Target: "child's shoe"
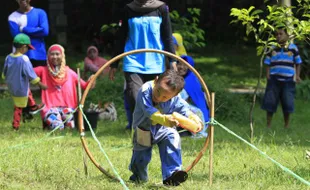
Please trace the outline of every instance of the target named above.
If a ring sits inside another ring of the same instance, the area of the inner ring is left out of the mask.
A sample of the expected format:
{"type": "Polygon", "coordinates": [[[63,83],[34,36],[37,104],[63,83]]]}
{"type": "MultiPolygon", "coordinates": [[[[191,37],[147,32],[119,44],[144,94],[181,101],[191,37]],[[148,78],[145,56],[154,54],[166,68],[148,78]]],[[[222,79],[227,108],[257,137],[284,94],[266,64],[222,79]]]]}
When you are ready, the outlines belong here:
{"type": "Polygon", "coordinates": [[[31,106],[29,112],[29,113],[33,115],[39,112],[45,108],[45,104],[41,103],[42,104],[31,106]]]}
{"type": "Polygon", "coordinates": [[[134,175],[131,175],[129,179],[131,182],[138,183],[144,183],[148,181],[146,178],[146,180],[142,180],[138,178],[138,177],[133,174],[134,175]]]}
{"type": "Polygon", "coordinates": [[[179,171],[175,171],[172,175],[163,181],[164,186],[165,185],[172,186],[177,186],[186,181],[188,177],[188,175],[186,171],[180,170],[179,171]]]}

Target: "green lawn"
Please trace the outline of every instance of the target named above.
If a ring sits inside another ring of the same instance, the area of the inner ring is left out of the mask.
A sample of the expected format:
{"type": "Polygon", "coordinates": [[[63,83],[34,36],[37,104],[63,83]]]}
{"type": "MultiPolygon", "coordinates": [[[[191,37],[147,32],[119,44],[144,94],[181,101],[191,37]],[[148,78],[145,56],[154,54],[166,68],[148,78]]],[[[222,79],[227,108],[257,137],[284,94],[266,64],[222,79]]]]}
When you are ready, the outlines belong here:
{"type": "MultiPolygon", "coordinates": [[[[121,184],[112,181],[104,175],[87,159],[89,176],[85,178],[83,166],[83,152],[78,131],[58,131],[47,137],[48,132],[42,130],[40,118],[38,114],[32,122],[24,123],[18,132],[12,131],[11,124],[13,105],[11,100],[6,93],[1,95],[0,104],[0,132],[1,153],[0,166],[0,189],[122,189],[121,184]]],[[[189,179],[179,187],[170,189],[244,189],[281,190],[310,189],[310,187],[305,185],[288,174],[254,150],[218,126],[215,126],[214,151],[214,168],[213,185],[209,188],[209,156],[208,151],[201,160],[189,174],[189,179]]],[[[285,131],[280,107],[274,118],[272,129],[265,129],[265,113],[256,105],[254,112],[254,120],[255,136],[254,145],[273,158],[310,182],[310,160],[305,159],[305,151],[310,149],[309,106],[310,102],[301,100],[296,100],[296,113],[291,116],[291,129],[285,131]]],[[[124,130],[126,120],[121,98],[123,83],[122,74],[118,73],[118,80],[112,83],[107,80],[99,80],[95,91],[91,92],[89,97],[98,100],[115,102],[118,110],[118,120],[115,122],[99,121],[96,135],[115,168],[130,189],[168,189],[158,185],[162,183],[158,148],[154,147],[152,160],[149,167],[149,182],[139,185],[128,182],[130,174],[128,167],[131,156],[131,134],[124,130]]],[[[259,64],[256,57],[251,64],[250,59],[256,54],[248,48],[244,55],[232,50],[228,52],[210,51],[203,54],[197,59],[197,68],[207,80],[207,84],[213,79],[207,77],[217,71],[216,80],[239,84],[254,83],[257,74],[256,69],[248,66],[252,64],[259,64]]],[[[245,139],[249,141],[249,127],[247,113],[236,118],[216,119],[221,123],[245,139]]],[[[184,166],[188,166],[202,147],[204,139],[182,138],[182,150],[184,166]]],[[[102,167],[113,173],[104,155],[88,131],[86,137],[89,148],[95,158],[102,167]]],[[[240,103],[241,95],[235,95],[237,99],[233,102],[236,109],[243,107],[250,108],[250,102],[240,103]]],[[[215,115],[219,115],[224,106],[216,108],[215,115]]],[[[80,60],[71,56],[71,60],[80,60]]],[[[221,103],[221,98],[215,100],[221,103]]],[[[213,89],[218,89],[222,86],[215,88],[208,86],[213,89]]],[[[218,84],[213,82],[212,86],[218,84]]]]}

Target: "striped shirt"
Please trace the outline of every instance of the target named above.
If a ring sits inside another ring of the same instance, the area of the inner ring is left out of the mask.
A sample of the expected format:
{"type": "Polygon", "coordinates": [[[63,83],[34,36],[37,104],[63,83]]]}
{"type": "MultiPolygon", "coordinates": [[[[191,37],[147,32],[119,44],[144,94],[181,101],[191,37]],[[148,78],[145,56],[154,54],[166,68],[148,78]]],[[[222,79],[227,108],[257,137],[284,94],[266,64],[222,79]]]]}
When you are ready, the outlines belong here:
{"type": "Polygon", "coordinates": [[[302,62],[297,46],[291,43],[287,45],[289,46],[283,47],[284,48],[277,46],[276,48],[275,46],[271,48],[264,61],[264,63],[270,67],[270,75],[275,76],[277,80],[284,81],[292,81],[295,73],[295,67],[294,69],[295,64],[301,64],[302,62]]]}

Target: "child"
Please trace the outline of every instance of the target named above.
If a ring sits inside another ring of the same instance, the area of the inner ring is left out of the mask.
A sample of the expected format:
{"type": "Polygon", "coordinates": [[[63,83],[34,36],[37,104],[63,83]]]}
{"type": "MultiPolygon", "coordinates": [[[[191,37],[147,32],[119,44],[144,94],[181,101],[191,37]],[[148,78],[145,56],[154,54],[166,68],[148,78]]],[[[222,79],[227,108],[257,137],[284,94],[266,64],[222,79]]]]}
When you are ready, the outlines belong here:
{"type": "Polygon", "coordinates": [[[146,82],[140,89],[137,96],[135,109],[133,116],[133,127],[134,131],[133,146],[133,154],[129,168],[133,173],[129,180],[137,182],[148,180],[148,174],[147,167],[151,159],[152,149],[152,145],[157,144],[159,148],[160,153],[163,183],[167,185],[177,186],[186,180],[188,176],[186,172],[181,169],[182,165],[181,154],[180,137],[174,126],[178,126],[178,122],[170,115],[174,112],[177,112],[193,120],[197,123],[202,126],[201,120],[194,114],[190,111],[187,103],[177,95],[184,88],[184,78],[172,70],[167,70],[153,81],[146,82]]]}
{"type": "Polygon", "coordinates": [[[18,130],[20,126],[20,121],[22,112],[22,108],[26,108],[28,102],[29,107],[30,105],[30,113],[35,114],[44,108],[45,104],[36,105],[31,93],[29,89],[29,80],[31,84],[36,84],[42,89],[46,89],[46,86],[40,82],[40,78],[36,75],[34,71],[31,63],[29,59],[25,54],[29,50],[27,48],[34,49],[30,42],[30,38],[26,35],[21,33],[21,34],[16,35],[13,41],[13,45],[16,49],[16,51],[6,57],[4,67],[3,74],[3,78],[5,78],[9,91],[12,96],[14,104],[13,128],[16,130],[18,130]]]}
{"type": "Polygon", "coordinates": [[[294,113],[295,82],[300,82],[300,65],[302,61],[299,55],[298,49],[296,45],[292,43],[288,43],[289,36],[286,30],[282,28],[276,30],[276,38],[278,45],[271,48],[264,61],[264,63],[268,66],[266,71],[267,79],[267,84],[263,101],[262,108],[267,111],[267,127],[270,128],[273,114],[277,111],[278,102],[281,101],[282,109],[284,117],[284,127],[287,128],[289,127],[289,119],[290,113],[294,113]],[[294,82],[294,76],[296,77],[294,82]],[[295,66],[296,68],[296,74],[295,71],[295,66]]]}
{"type": "MultiPolygon", "coordinates": [[[[192,73],[185,64],[180,64],[180,63],[177,65],[178,69],[178,73],[182,76],[184,77],[185,83],[184,89],[180,92],[180,97],[189,102],[190,108],[190,110],[196,114],[200,117],[204,124],[204,129],[192,137],[198,138],[202,137],[206,137],[208,136],[207,131],[206,133],[208,125],[204,123],[209,121],[209,109],[206,100],[204,92],[198,78],[195,76],[193,72],[192,73]]],[[[194,66],[194,61],[191,56],[183,55],[182,54],[181,58],[188,62],[193,68],[194,66]]]]}

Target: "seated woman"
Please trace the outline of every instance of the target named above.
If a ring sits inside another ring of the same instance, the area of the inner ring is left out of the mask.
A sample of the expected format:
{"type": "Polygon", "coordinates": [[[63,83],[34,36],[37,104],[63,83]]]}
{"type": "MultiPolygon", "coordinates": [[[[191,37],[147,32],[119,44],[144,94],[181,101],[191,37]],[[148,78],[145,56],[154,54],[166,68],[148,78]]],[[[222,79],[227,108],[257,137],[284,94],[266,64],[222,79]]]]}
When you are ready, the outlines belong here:
{"type": "MultiPolygon", "coordinates": [[[[202,87],[198,79],[191,70],[189,70],[185,64],[177,64],[179,74],[184,77],[185,83],[184,89],[181,91],[179,95],[184,99],[189,102],[190,106],[190,110],[201,118],[204,124],[205,123],[209,121],[209,111],[205,97],[205,95],[202,89],[202,87]]],[[[207,137],[207,124],[205,124],[203,130],[202,130],[195,136],[193,137],[207,137]]],[[[191,56],[184,55],[180,57],[188,62],[193,68],[194,66],[194,61],[191,56]]]]}
{"type": "Polygon", "coordinates": [[[175,49],[176,55],[180,56],[184,55],[188,55],[187,54],[184,44],[183,46],[183,38],[181,34],[177,33],[173,33],[172,36],[173,41],[175,49]]]}
{"type": "MultiPolygon", "coordinates": [[[[41,96],[42,102],[44,102],[46,106],[41,112],[41,116],[43,121],[43,128],[53,129],[57,127],[64,129],[65,127],[74,128],[75,126],[74,122],[73,113],[74,109],[78,106],[77,87],[78,83],[78,75],[66,65],[65,55],[64,48],[60,45],[56,44],[51,46],[48,50],[48,56],[47,65],[34,68],[36,75],[42,79],[40,80],[48,86],[47,90],[41,90],[41,96]]],[[[88,83],[81,79],[80,84],[82,89],[85,89],[88,83]]]]}
{"type": "MultiPolygon", "coordinates": [[[[84,60],[84,75],[83,77],[84,79],[88,72],[89,72],[92,74],[96,73],[107,61],[107,60],[99,56],[98,49],[94,46],[89,46],[87,50],[87,55],[84,60]]],[[[108,75],[110,66],[109,68],[108,66],[107,68],[105,68],[102,74],[103,76],[108,75]]]]}

